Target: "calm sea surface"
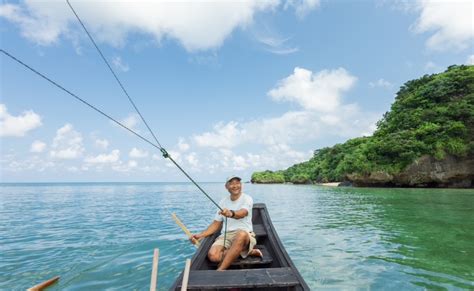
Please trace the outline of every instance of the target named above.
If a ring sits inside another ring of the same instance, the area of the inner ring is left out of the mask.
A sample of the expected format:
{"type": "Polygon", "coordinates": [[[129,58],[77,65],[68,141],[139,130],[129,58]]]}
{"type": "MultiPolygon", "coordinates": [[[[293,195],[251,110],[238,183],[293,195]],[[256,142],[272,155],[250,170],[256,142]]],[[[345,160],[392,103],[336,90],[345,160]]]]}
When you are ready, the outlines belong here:
{"type": "MultiPolygon", "coordinates": [[[[158,284],[160,290],[167,290],[184,267],[185,260],[193,255],[195,248],[187,242],[184,234],[171,218],[171,213],[175,212],[193,233],[203,229],[211,222],[215,208],[193,185],[185,183],[146,183],[128,184],[106,183],[79,184],[4,184],[0,186],[0,290],[22,290],[57,275],[61,276],[60,283],[47,290],[145,290],[149,289],[153,249],[160,248],[158,284]]],[[[336,188],[312,186],[277,185],[258,185],[244,184],[244,191],[252,196],[255,202],[265,202],[276,229],[287,251],[311,288],[338,290],[347,289],[420,290],[427,289],[474,289],[474,190],[336,188]]],[[[203,183],[203,187],[217,200],[226,193],[222,183],[203,183]]]]}

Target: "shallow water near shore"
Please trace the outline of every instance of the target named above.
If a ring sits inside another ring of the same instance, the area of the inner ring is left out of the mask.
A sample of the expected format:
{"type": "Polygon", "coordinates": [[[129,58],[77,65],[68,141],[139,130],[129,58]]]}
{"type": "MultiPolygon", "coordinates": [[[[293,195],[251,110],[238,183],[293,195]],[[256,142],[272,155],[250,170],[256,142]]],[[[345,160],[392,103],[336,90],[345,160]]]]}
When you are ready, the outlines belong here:
{"type": "MultiPolygon", "coordinates": [[[[186,239],[184,234],[171,218],[171,213],[175,212],[192,232],[198,232],[211,222],[216,207],[190,183],[64,183],[60,184],[1,184],[0,189],[0,290],[23,290],[56,275],[61,276],[60,282],[47,290],[144,290],[149,288],[154,247],[160,249],[158,284],[160,290],[167,290],[184,267],[185,259],[191,257],[196,250],[186,239]]],[[[254,202],[262,202],[266,204],[275,227],[287,251],[310,287],[329,290],[352,289],[418,290],[429,289],[474,289],[474,190],[362,188],[328,187],[309,185],[260,185],[244,184],[244,192],[254,197],[254,202]]],[[[203,188],[217,201],[226,193],[222,183],[202,183],[203,188]]]]}

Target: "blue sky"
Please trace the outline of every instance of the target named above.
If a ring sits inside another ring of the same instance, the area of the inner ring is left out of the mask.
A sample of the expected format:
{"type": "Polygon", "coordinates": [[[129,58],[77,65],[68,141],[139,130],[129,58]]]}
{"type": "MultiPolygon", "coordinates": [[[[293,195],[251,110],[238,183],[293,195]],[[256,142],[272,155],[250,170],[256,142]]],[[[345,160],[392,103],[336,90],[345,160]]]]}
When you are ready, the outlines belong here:
{"type": "MultiPolygon", "coordinates": [[[[473,1],[320,1],[316,0],[188,2],[184,1],[94,2],[72,0],[74,6],[161,143],[182,166],[198,181],[221,181],[232,172],[248,180],[253,171],[282,169],[310,158],[314,150],[373,132],[377,120],[389,109],[400,86],[408,80],[445,70],[451,64],[474,64],[473,39],[473,1]]],[[[1,152],[1,182],[82,181],[186,181],[185,177],[154,149],[1,54],[0,122],[1,152]]],[[[72,14],[65,1],[3,1],[0,5],[0,27],[2,48],[147,137],[151,137],[72,14]]]]}

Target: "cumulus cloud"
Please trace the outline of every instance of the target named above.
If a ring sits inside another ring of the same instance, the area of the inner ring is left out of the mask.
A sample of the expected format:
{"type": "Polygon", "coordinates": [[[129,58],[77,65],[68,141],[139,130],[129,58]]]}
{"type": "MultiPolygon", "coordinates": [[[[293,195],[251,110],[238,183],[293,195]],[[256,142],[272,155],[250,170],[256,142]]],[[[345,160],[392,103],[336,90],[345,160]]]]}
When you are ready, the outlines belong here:
{"type": "Polygon", "coordinates": [[[200,134],[194,135],[193,138],[197,145],[202,147],[223,148],[234,148],[246,144],[259,144],[269,146],[281,143],[288,144],[294,144],[317,140],[319,138],[330,136],[334,136],[348,138],[357,136],[370,130],[380,116],[378,114],[362,112],[357,105],[351,104],[340,106],[336,113],[321,113],[310,111],[290,111],[278,117],[257,120],[241,123],[230,121],[226,124],[221,122],[214,126],[214,130],[200,134]]]}
{"type": "Polygon", "coordinates": [[[200,166],[212,173],[232,172],[233,173],[251,170],[252,171],[256,171],[268,169],[278,169],[285,168],[289,166],[309,159],[312,155],[312,151],[308,151],[304,152],[295,150],[288,145],[283,143],[279,143],[265,148],[265,149],[260,152],[248,153],[240,153],[232,149],[225,149],[223,148],[210,151],[206,159],[202,161],[200,166]]]}
{"type": "Polygon", "coordinates": [[[119,161],[112,166],[112,170],[116,171],[117,172],[122,172],[124,173],[129,172],[137,168],[138,164],[135,160],[131,160],[126,163],[124,163],[121,161],[119,161]]]}
{"type": "Polygon", "coordinates": [[[183,152],[187,151],[188,149],[189,151],[190,145],[187,143],[186,143],[185,139],[181,138],[179,138],[178,145],[178,149],[183,152]]]}
{"type": "MultiPolygon", "coordinates": [[[[252,23],[255,14],[261,11],[271,10],[279,5],[278,0],[230,1],[190,2],[172,1],[150,1],[142,1],[138,4],[126,1],[110,2],[100,2],[78,1],[73,2],[75,9],[88,27],[98,40],[117,46],[123,45],[128,35],[132,33],[140,33],[152,36],[158,43],[165,37],[176,40],[189,51],[202,50],[219,47],[224,41],[236,28],[245,27],[252,23]]],[[[76,20],[64,1],[56,0],[47,2],[39,1],[26,1],[19,4],[4,4],[0,6],[0,15],[19,26],[23,36],[41,45],[49,45],[58,41],[61,36],[68,37],[76,26],[76,20]]],[[[314,0],[306,1],[294,1],[297,13],[305,11],[314,6],[314,0]]]]}
{"type": "Polygon", "coordinates": [[[35,156],[23,159],[21,158],[26,156],[19,157],[15,156],[1,161],[1,166],[4,171],[20,173],[26,171],[34,171],[42,173],[50,169],[54,169],[57,165],[54,162],[47,160],[35,155],[35,156]]]}
{"type": "Polygon", "coordinates": [[[58,129],[52,143],[50,153],[50,157],[58,159],[74,159],[78,158],[82,155],[84,151],[82,135],[79,132],[75,131],[72,125],[69,123],[58,129]]]}
{"type": "Polygon", "coordinates": [[[340,99],[342,94],[352,88],[357,79],[349,73],[343,68],[339,68],[334,70],[324,70],[315,74],[311,71],[303,68],[295,67],[293,74],[284,79],[280,80],[276,88],[269,91],[267,94],[277,101],[286,101],[295,102],[301,106],[306,110],[322,111],[323,112],[334,111],[340,104],[340,99]]]}
{"type": "Polygon", "coordinates": [[[312,157],[312,152],[297,150],[292,147],[304,144],[310,144],[330,138],[351,138],[359,136],[372,134],[380,114],[362,111],[357,104],[344,104],[342,95],[352,87],[357,78],[349,74],[345,69],[327,70],[314,73],[304,69],[296,68],[293,74],[278,83],[276,87],[268,92],[275,97],[276,101],[282,98],[296,102],[302,106],[302,110],[296,111],[289,111],[279,116],[268,118],[256,119],[242,122],[232,121],[216,123],[211,131],[195,135],[191,138],[197,146],[210,148],[208,158],[200,162],[200,168],[207,168],[210,172],[257,170],[284,168],[312,157]],[[263,145],[264,151],[241,153],[238,150],[250,145],[263,145]],[[331,105],[324,104],[325,99],[330,101],[331,105]]]}
{"type": "Polygon", "coordinates": [[[241,128],[238,128],[238,123],[233,121],[232,121],[225,124],[221,122],[215,125],[213,132],[206,132],[202,134],[196,135],[193,137],[199,146],[216,147],[223,147],[228,148],[236,146],[243,142],[245,138],[245,129],[241,128]]]}
{"type": "Polygon", "coordinates": [[[186,155],[185,158],[189,165],[193,166],[194,167],[198,167],[199,165],[199,161],[195,152],[193,152],[191,153],[186,155]]]}
{"type": "Polygon", "coordinates": [[[32,130],[41,126],[42,124],[40,116],[31,110],[25,111],[21,114],[17,116],[10,115],[5,104],[0,104],[0,136],[4,136],[6,137],[10,136],[15,137],[20,137],[25,136],[26,133],[32,130]]]}
{"type": "Polygon", "coordinates": [[[432,34],[428,39],[426,43],[427,47],[435,50],[464,49],[471,45],[474,38],[473,15],[474,3],[471,1],[445,1],[423,0],[418,0],[417,8],[420,12],[420,16],[412,26],[413,32],[420,33],[431,32],[432,34]]]}
{"type": "Polygon", "coordinates": [[[36,153],[40,153],[44,151],[46,147],[46,143],[45,143],[41,141],[37,140],[33,142],[30,148],[30,152],[36,153]]]}
{"type": "Polygon", "coordinates": [[[113,150],[112,150],[110,154],[100,154],[96,156],[88,157],[85,160],[86,163],[95,164],[115,163],[115,162],[119,161],[120,155],[120,151],[117,149],[113,150]]]}
{"type": "Polygon", "coordinates": [[[132,158],[144,158],[148,156],[148,152],[144,150],[141,150],[135,147],[134,146],[130,152],[129,151],[129,156],[132,158]]]}
{"type": "Polygon", "coordinates": [[[23,4],[9,4],[9,3],[0,5],[0,16],[16,24],[20,27],[22,35],[26,38],[31,40],[41,45],[49,45],[55,43],[61,33],[65,33],[67,30],[67,26],[65,25],[70,17],[67,12],[66,6],[58,1],[45,2],[33,1],[27,1],[23,4]]]}
{"type": "Polygon", "coordinates": [[[377,87],[382,88],[389,89],[393,87],[393,84],[388,81],[382,78],[374,82],[369,82],[369,87],[371,88],[375,88],[377,87]]]}

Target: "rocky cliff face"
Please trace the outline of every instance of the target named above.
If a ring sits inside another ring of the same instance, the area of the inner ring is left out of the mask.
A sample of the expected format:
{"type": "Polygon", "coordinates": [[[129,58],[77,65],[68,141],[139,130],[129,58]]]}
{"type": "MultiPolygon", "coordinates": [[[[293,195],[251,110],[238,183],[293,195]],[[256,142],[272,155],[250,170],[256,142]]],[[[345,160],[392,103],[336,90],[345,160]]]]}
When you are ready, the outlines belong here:
{"type": "Polygon", "coordinates": [[[425,155],[418,159],[398,174],[394,175],[381,171],[374,172],[367,175],[351,174],[347,175],[348,180],[355,186],[383,186],[414,187],[436,187],[465,188],[474,187],[474,157],[458,158],[452,156],[448,156],[442,160],[437,160],[433,157],[425,155]]]}

